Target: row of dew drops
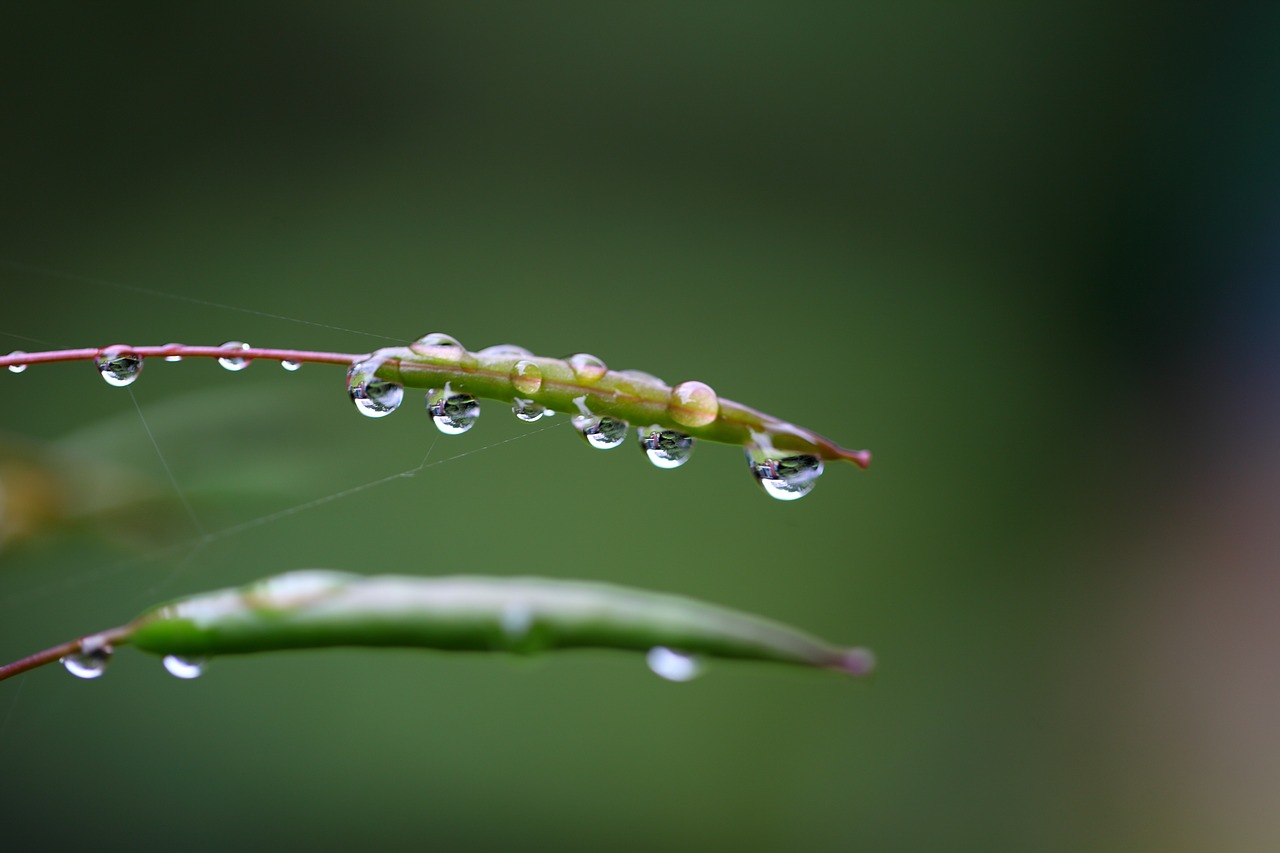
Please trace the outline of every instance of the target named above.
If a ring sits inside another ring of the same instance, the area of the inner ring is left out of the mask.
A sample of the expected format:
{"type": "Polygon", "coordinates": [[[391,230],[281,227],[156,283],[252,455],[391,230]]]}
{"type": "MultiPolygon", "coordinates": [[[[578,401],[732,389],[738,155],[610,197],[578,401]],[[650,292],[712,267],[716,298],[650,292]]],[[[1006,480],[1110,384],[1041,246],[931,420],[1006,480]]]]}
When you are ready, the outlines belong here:
{"type": "MultiPolygon", "coordinates": [[[[646,653],[646,664],[653,673],[666,680],[674,682],[685,682],[690,681],[702,674],[705,668],[701,661],[694,656],[665,647],[655,646],[646,653]]],[[[104,674],[113,654],[113,649],[109,643],[95,642],[93,638],[85,638],[80,651],[61,657],[60,662],[69,673],[79,678],[89,680],[98,678],[104,674]]],[[[167,655],[161,660],[165,670],[174,677],[185,680],[195,679],[203,675],[207,668],[207,658],[167,655]]]]}
{"type": "MultiPolygon", "coordinates": [[[[750,470],[767,495],[788,502],[811,492],[823,470],[823,460],[809,454],[782,456],[751,443],[745,448],[750,470]]],[[[348,368],[347,391],[360,414],[373,418],[382,418],[398,409],[404,400],[404,387],[374,375],[384,360],[375,355],[348,368]]],[[[459,435],[471,429],[480,415],[480,404],[472,395],[452,392],[447,382],[443,389],[431,389],[426,396],[426,408],[438,430],[445,435],[459,435]]],[[[684,432],[656,427],[637,427],[638,444],[654,467],[672,469],[684,465],[693,453],[694,439],[684,432]]],[[[720,405],[713,389],[699,381],[686,381],[671,388],[672,418],[687,427],[702,427],[714,422],[720,405]]],[[[581,413],[571,417],[572,425],[592,448],[607,450],[624,445],[630,424],[617,418],[592,415],[580,400],[581,413]]],[[[132,385],[142,370],[143,358],[121,344],[103,348],[93,361],[103,379],[115,388],[132,385]]],[[[520,346],[505,344],[482,349],[478,355],[516,357],[509,378],[513,388],[521,394],[535,394],[542,386],[542,375],[532,353],[520,346]]],[[[579,383],[589,386],[603,378],[609,370],[600,358],[587,354],[576,354],[566,359],[579,383]]],[[[532,400],[515,396],[511,409],[517,418],[527,423],[556,414],[532,400]]],[[[230,353],[216,360],[228,371],[242,371],[252,360],[232,353],[251,348],[246,343],[231,340],[219,346],[230,353]]],[[[459,353],[466,352],[457,340],[443,333],[432,333],[418,340],[413,347],[455,348],[459,353]]],[[[634,378],[659,382],[655,377],[636,371],[628,371],[634,378]]],[[[284,370],[298,371],[300,362],[282,360],[284,370]]],[[[18,374],[28,369],[26,364],[12,364],[8,370],[18,374]]],[[[181,355],[166,355],[164,361],[182,361],[181,355]]]]}
{"type": "MultiPolygon", "coordinates": [[[[808,454],[777,458],[757,445],[749,445],[746,450],[751,471],[769,496],[786,501],[797,499],[811,492],[823,469],[822,460],[808,454]]],[[[360,413],[378,419],[398,409],[404,399],[404,387],[375,375],[383,360],[376,356],[353,365],[348,372],[348,392],[360,413]]],[[[431,389],[426,395],[426,407],[439,431],[447,435],[458,435],[471,429],[480,415],[479,401],[470,394],[452,392],[447,382],[443,389],[431,389]]],[[[685,381],[673,387],[670,393],[672,419],[687,427],[704,427],[715,421],[720,406],[714,390],[700,381],[685,381]]],[[[656,427],[637,427],[638,444],[652,464],[660,469],[673,469],[684,465],[693,453],[694,439],[684,432],[656,427]]],[[[606,450],[624,445],[630,425],[622,419],[591,414],[582,399],[577,401],[580,413],[572,416],[571,423],[591,448],[606,450]]],[[[542,386],[542,373],[529,350],[515,345],[503,344],[482,349],[478,355],[516,358],[508,378],[517,393],[536,394],[542,386]]],[[[604,377],[609,370],[603,361],[594,355],[579,353],[566,358],[579,384],[590,386],[604,377]]],[[[555,413],[532,400],[515,396],[511,409],[518,419],[530,423],[555,413]]],[[[414,344],[415,348],[442,347],[466,352],[458,340],[442,333],[431,333],[414,344]]],[[[656,378],[638,371],[627,371],[633,378],[660,383],[656,378]]]]}

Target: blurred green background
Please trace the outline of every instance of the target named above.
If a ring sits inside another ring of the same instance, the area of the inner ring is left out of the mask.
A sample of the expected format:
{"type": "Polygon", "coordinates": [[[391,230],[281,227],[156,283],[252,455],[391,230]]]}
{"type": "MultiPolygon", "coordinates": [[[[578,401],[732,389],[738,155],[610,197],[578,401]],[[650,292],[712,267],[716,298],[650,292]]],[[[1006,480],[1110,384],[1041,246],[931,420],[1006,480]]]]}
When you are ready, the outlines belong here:
{"type": "Polygon", "coordinates": [[[721,664],[690,685],[661,683],[632,655],[580,652],[531,661],[407,652],[334,651],[219,661],[197,682],[173,680],[148,656],[124,651],[94,683],[49,667],[0,686],[0,811],[7,848],[33,848],[729,850],[1274,850],[1280,843],[1277,491],[1277,142],[1278,21],[1272,5],[1197,12],[1139,4],[481,4],[221,4],[203,14],[182,7],[14,4],[1,11],[6,97],[0,196],[0,346],[6,350],[176,341],[364,351],[445,330],[473,349],[510,341],[553,356],[581,350],[676,381],[687,378],[876,454],[871,471],[831,466],[812,496],[790,505],[765,499],[732,448],[704,445],[685,469],[657,471],[633,448],[597,454],[560,426],[522,425],[491,403],[470,434],[438,440],[415,395],[394,417],[370,422],[351,411],[338,369],[150,363],[131,394],[105,386],[86,364],[50,365],[3,378],[0,659],[121,622],[155,600],[303,567],[428,573],[477,572],[599,579],[704,598],[798,624],[834,641],[874,647],[882,668],[869,684],[767,666],[721,664]],[[17,535],[15,520],[40,508],[55,472],[94,512],[17,535]],[[270,515],[419,465],[430,468],[299,512],[270,515]],[[138,416],[139,408],[192,512],[185,511],[138,416]],[[192,537],[260,519],[196,548],[192,537]]]}

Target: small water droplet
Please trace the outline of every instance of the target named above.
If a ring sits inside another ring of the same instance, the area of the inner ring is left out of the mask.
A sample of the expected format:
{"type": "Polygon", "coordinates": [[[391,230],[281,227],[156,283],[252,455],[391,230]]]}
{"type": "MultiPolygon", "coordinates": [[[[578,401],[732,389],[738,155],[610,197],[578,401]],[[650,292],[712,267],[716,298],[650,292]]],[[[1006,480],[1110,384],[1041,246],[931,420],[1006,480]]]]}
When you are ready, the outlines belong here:
{"type": "Polygon", "coordinates": [[[566,361],[573,371],[577,380],[582,383],[591,384],[600,380],[607,372],[607,367],[601,359],[593,355],[583,353],[579,353],[569,357],[566,361]]]}
{"type": "Polygon", "coordinates": [[[498,357],[513,357],[520,358],[534,356],[528,349],[514,344],[500,344],[484,348],[477,353],[476,355],[498,357]]]}
{"type": "Polygon", "coordinates": [[[428,349],[454,349],[460,351],[466,351],[461,343],[454,337],[445,333],[433,332],[421,337],[409,346],[412,350],[417,351],[428,349]]]}
{"type": "Polygon", "coordinates": [[[541,370],[537,364],[531,361],[523,359],[513,365],[510,375],[510,380],[518,392],[525,394],[534,394],[541,388],[543,378],[541,370]]]}
{"type": "Polygon", "coordinates": [[[625,441],[628,424],[624,421],[609,417],[596,417],[581,415],[573,416],[572,424],[592,447],[600,449],[611,449],[621,446],[625,441]]]}
{"type": "Polygon", "coordinates": [[[650,649],[646,656],[646,661],[651,671],[662,678],[674,682],[687,682],[699,676],[702,672],[702,666],[695,658],[687,654],[675,651],[669,648],[658,646],[650,649]]]}
{"type": "Polygon", "coordinates": [[[534,422],[551,413],[543,406],[533,401],[519,398],[515,398],[513,403],[512,410],[516,417],[522,421],[527,422],[534,422]]]}
{"type": "Polygon", "coordinates": [[[86,640],[81,651],[63,657],[59,660],[67,671],[78,678],[87,679],[94,679],[103,675],[112,655],[112,648],[105,644],[91,646],[86,640]]]}
{"type": "Polygon", "coordinates": [[[685,381],[672,388],[669,398],[668,405],[672,419],[684,427],[704,427],[715,421],[719,412],[719,405],[717,395],[711,387],[699,381],[685,381]]]}
{"type": "Polygon", "coordinates": [[[687,462],[693,452],[694,440],[689,435],[672,430],[662,430],[651,428],[638,430],[640,445],[645,452],[650,462],[658,468],[667,469],[677,468],[687,462]]]}
{"type": "Polygon", "coordinates": [[[384,417],[397,409],[403,401],[404,391],[402,385],[376,377],[376,372],[383,360],[374,358],[355,363],[348,369],[347,380],[348,393],[359,412],[368,417],[375,418],[384,417]]]}
{"type": "Polygon", "coordinates": [[[206,666],[206,658],[186,658],[175,655],[166,655],[163,659],[163,665],[170,674],[180,679],[188,680],[197,678],[203,674],[206,666]]]}
{"type": "Polygon", "coordinates": [[[103,379],[110,385],[116,387],[128,386],[136,380],[142,369],[143,363],[142,357],[131,352],[125,346],[112,346],[103,350],[94,358],[94,362],[103,379]]]}
{"type": "MultiPolygon", "coordinates": [[[[169,362],[179,362],[183,360],[183,356],[178,354],[172,354],[164,356],[164,361],[169,362]]],[[[180,347],[184,345],[177,343],[170,343],[165,345],[168,348],[180,347]]]]}
{"type": "Polygon", "coordinates": [[[301,362],[285,359],[280,362],[282,369],[291,372],[295,372],[299,370],[301,366],[301,362]]]}
{"type": "Polygon", "coordinates": [[[455,435],[465,433],[474,425],[480,414],[480,406],[476,399],[468,394],[452,394],[447,385],[443,391],[431,391],[427,397],[427,407],[437,428],[446,435],[455,435]]]}
{"type": "Polygon", "coordinates": [[[659,377],[647,372],[633,369],[628,369],[615,372],[621,375],[621,376],[642,384],[659,385],[667,384],[659,377]]]}
{"type": "Polygon", "coordinates": [[[823,461],[817,457],[805,454],[774,458],[757,447],[748,447],[747,453],[750,469],[768,496],[779,500],[790,501],[803,497],[811,492],[823,471],[823,461]]]}
{"type": "MultiPolygon", "coordinates": [[[[251,360],[245,358],[234,356],[218,357],[218,362],[223,368],[234,372],[242,370],[247,367],[251,360]]],[[[228,341],[219,346],[220,349],[232,350],[246,350],[250,349],[249,344],[237,341],[228,341]]]]}
{"type": "MultiPolygon", "coordinates": [[[[19,363],[17,364],[11,364],[8,368],[9,371],[16,374],[24,372],[29,365],[19,363]]],[[[11,356],[19,356],[28,354],[24,351],[16,350],[8,354],[11,356]]]]}

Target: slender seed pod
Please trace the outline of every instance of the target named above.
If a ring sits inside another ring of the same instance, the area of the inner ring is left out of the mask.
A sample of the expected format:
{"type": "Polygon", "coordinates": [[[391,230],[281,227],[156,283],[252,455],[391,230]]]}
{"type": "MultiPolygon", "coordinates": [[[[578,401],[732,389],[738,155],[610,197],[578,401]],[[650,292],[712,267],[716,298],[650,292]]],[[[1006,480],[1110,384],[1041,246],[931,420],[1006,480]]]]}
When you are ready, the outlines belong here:
{"type": "Polygon", "coordinates": [[[623,445],[629,428],[635,427],[640,446],[656,468],[676,468],[687,462],[696,439],[738,445],[746,451],[750,470],[768,496],[789,502],[811,492],[827,461],[849,461],[864,469],[871,463],[869,451],[847,449],[815,432],[719,396],[709,385],[692,379],[670,386],[650,374],[631,370],[611,371],[599,357],[581,353],[562,359],[539,357],[515,345],[498,345],[473,353],[445,333],[432,333],[407,346],[383,348],[367,355],[259,348],[232,341],[215,348],[175,344],[137,347],[119,344],[102,349],[61,350],[35,353],[16,352],[0,357],[0,366],[21,373],[33,364],[92,359],[107,384],[126,387],[138,378],[145,358],[158,356],[170,361],[191,357],[216,358],[228,370],[241,371],[256,359],[278,360],[291,370],[306,362],[346,364],[348,394],[360,413],[377,419],[393,412],[403,403],[405,387],[428,389],[427,408],[439,430],[453,436],[470,430],[480,413],[477,397],[506,402],[519,419],[532,422],[553,411],[567,412],[583,438],[594,448],[609,449],[623,445]]]}
{"type": "Polygon", "coordinates": [[[655,427],[710,441],[763,449],[766,455],[801,454],[828,461],[849,461],[865,469],[871,460],[869,452],[849,450],[812,431],[719,396],[708,384],[690,380],[670,387],[657,378],[638,371],[610,371],[600,359],[582,353],[563,359],[534,356],[519,348],[502,346],[471,353],[447,335],[434,333],[409,346],[379,349],[369,357],[378,378],[407,387],[437,389],[448,386],[453,393],[506,401],[525,400],[550,410],[615,419],[644,428],[655,427]]]}
{"type": "Polygon", "coordinates": [[[150,609],[125,626],[74,640],[0,667],[0,680],[57,660],[82,678],[101,675],[115,647],[128,644],[164,657],[168,671],[186,679],[200,673],[198,661],[209,657],[324,647],[413,647],[452,651],[501,651],[525,654],[569,648],[623,649],[649,652],[650,666],[665,677],[683,680],[688,670],[666,675],[661,668],[662,660],[690,655],[763,661],[830,669],[857,676],[871,673],[875,661],[868,649],[835,647],[787,625],[686,598],[598,583],[531,578],[367,576],[324,570],[299,570],[246,585],[187,597],[150,609]]]}

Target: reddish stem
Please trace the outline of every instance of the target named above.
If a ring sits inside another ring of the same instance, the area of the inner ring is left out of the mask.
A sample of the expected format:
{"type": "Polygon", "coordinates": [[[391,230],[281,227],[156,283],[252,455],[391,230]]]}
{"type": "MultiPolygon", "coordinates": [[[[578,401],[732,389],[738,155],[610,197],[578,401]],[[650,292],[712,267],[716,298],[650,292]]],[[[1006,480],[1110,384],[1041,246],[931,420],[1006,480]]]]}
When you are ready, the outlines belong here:
{"type": "Polygon", "coordinates": [[[171,344],[162,346],[140,346],[116,345],[112,347],[72,349],[13,354],[0,356],[0,367],[54,362],[91,360],[99,356],[107,349],[114,349],[120,354],[133,354],[143,357],[155,357],[178,356],[184,357],[260,359],[309,363],[351,364],[366,357],[366,354],[358,354],[261,348],[235,349],[231,348],[171,344]]]}
{"type": "Polygon", "coordinates": [[[0,681],[33,669],[55,662],[68,655],[80,653],[84,650],[84,641],[90,637],[94,638],[96,644],[114,645],[127,639],[131,632],[130,626],[124,626],[79,638],[41,651],[0,667],[0,681]]]}

